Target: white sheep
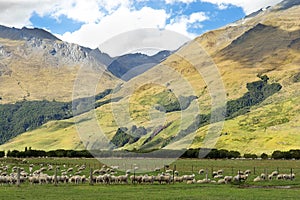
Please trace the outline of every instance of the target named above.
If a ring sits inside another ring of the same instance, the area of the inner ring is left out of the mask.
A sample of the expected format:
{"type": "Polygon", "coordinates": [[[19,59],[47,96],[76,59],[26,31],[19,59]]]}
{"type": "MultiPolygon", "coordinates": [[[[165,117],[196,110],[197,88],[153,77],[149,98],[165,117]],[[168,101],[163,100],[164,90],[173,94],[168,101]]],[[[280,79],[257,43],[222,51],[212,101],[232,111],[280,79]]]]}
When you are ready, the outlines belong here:
{"type": "Polygon", "coordinates": [[[256,176],[258,177],[254,178],[253,182],[254,181],[255,182],[259,182],[264,180],[259,176],[256,176]]]}

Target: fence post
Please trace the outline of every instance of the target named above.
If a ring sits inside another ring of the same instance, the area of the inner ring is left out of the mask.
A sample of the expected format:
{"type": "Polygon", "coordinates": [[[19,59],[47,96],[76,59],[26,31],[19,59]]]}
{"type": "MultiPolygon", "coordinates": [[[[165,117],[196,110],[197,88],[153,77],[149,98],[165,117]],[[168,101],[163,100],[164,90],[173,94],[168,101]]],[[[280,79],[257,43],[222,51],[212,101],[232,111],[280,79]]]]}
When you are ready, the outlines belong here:
{"type": "Polygon", "coordinates": [[[90,185],[93,185],[93,168],[90,168],[90,185]]]}
{"type": "Polygon", "coordinates": [[[176,165],[174,165],[173,174],[173,184],[175,184],[175,177],[176,165]]]}
{"type": "Polygon", "coordinates": [[[17,170],[17,185],[19,188],[20,184],[20,167],[18,167],[17,170]]]}
{"type": "Polygon", "coordinates": [[[55,169],[54,180],[54,184],[56,187],[57,183],[57,167],[55,169]]]}

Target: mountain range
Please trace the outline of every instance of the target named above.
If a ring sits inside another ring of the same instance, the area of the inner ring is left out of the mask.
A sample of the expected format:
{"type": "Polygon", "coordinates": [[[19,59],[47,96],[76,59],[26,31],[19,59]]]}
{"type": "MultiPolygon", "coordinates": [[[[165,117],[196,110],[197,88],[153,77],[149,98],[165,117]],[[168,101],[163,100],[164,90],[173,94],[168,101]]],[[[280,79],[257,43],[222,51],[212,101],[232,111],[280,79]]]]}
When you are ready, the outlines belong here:
{"type": "Polygon", "coordinates": [[[47,32],[39,29],[18,29],[0,26],[0,92],[1,102],[0,113],[10,119],[0,121],[2,127],[0,149],[23,149],[27,147],[48,150],[64,148],[65,149],[98,149],[103,141],[109,140],[109,148],[118,149],[151,151],[155,149],[206,148],[214,148],[240,151],[242,153],[270,153],[276,150],[300,149],[299,119],[300,103],[299,93],[300,75],[300,1],[286,0],[276,6],[263,9],[229,25],[203,34],[174,52],[163,51],[154,56],[149,56],[137,53],[112,58],[98,49],[94,50],[77,45],[64,42],[47,32]],[[79,69],[82,73],[82,83],[87,85],[94,78],[98,80],[96,91],[96,103],[92,109],[82,109],[80,101],[76,102],[75,111],[79,110],[76,116],[71,115],[74,82],[78,79],[79,69]],[[6,130],[15,129],[12,122],[19,121],[24,123],[17,133],[5,138],[6,130]],[[20,108],[29,109],[36,118],[24,122],[19,118],[26,118],[20,108]],[[35,104],[39,105],[40,100],[44,102],[45,113],[41,121],[40,110],[32,111],[35,104]],[[95,115],[98,123],[101,128],[101,132],[93,127],[95,115]],[[83,134],[78,127],[84,127],[83,134]],[[97,79],[100,73],[102,79],[97,79]],[[91,73],[90,68],[96,73],[91,73]]]}

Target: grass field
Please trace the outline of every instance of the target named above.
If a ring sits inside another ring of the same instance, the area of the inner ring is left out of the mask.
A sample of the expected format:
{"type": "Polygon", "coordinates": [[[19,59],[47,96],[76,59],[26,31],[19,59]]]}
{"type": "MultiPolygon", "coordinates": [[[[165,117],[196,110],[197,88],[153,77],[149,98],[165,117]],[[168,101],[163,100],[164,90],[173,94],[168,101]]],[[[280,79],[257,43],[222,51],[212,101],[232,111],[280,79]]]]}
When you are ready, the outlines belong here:
{"type": "MultiPolygon", "coordinates": [[[[209,184],[193,184],[189,185],[185,183],[165,184],[161,185],[157,183],[150,185],[129,184],[127,185],[119,184],[107,185],[99,184],[89,185],[89,183],[76,185],[72,184],[60,184],[56,186],[51,184],[39,185],[32,185],[26,182],[17,187],[16,185],[4,185],[0,186],[0,199],[97,199],[192,199],[298,199],[300,188],[300,179],[297,175],[300,174],[300,161],[294,160],[207,160],[185,159],[179,159],[168,167],[173,169],[175,165],[180,175],[187,174],[196,174],[196,180],[202,179],[206,176],[197,174],[199,169],[207,169],[209,178],[211,178],[211,170],[224,169],[224,175],[235,175],[238,170],[242,170],[251,169],[252,173],[248,179],[243,183],[239,184],[234,184],[220,185],[211,183],[209,184]],[[297,177],[293,180],[277,180],[258,182],[253,182],[254,178],[262,173],[271,173],[271,171],[277,170],[281,173],[290,173],[291,168],[297,177]]],[[[73,167],[84,164],[88,168],[82,173],[88,176],[90,169],[100,168],[102,165],[98,160],[94,159],[38,158],[34,159],[28,158],[25,163],[20,159],[1,159],[0,164],[6,165],[10,167],[15,166],[24,167],[25,171],[30,164],[34,164],[37,170],[43,164],[49,163],[49,164],[62,166],[66,164],[66,168],[73,167]]],[[[50,175],[55,172],[44,172],[50,175]]],[[[157,172],[149,172],[149,174],[157,174],[157,172]]],[[[124,172],[118,172],[118,174],[124,174],[124,172]]],[[[122,161],[118,160],[121,166],[122,161]]]]}

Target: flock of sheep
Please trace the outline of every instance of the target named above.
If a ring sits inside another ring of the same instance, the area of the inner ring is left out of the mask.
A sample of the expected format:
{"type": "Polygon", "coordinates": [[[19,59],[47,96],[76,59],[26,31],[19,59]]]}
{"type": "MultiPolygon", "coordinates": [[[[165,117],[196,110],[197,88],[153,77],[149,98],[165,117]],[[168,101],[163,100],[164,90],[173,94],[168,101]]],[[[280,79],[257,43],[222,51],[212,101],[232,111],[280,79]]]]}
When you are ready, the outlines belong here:
{"type": "MultiPolygon", "coordinates": [[[[239,183],[247,180],[251,173],[251,170],[242,171],[238,171],[236,175],[232,176],[225,175],[223,170],[213,171],[210,179],[208,176],[208,170],[201,169],[198,173],[200,178],[203,175],[203,179],[196,180],[195,174],[181,175],[178,171],[174,171],[170,169],[161,172],[160,169],[155,169],[157,175],[142,174],[144,175],[137,174],[131,170],[127,170],[124,174],[118,176],[118,166],[108,167],[103,165],[101,169],[90,170],[89,175],[85,175],[88,170],[85,165],[77,165],[73,168],[68,168],[66,165],[53,167],[53,166],[49,164],[45,166],[41,164],[37,166],[30,164],[27,171],[23,168],[19,168],[15,166],[11,167],[2,164],[0,167],[0,184],[19,184],[27,182],[31,184],[52,184],[67,183],[80,184],[84,183],[99,184],[152,184],[156,183],[161,184],[180,183],[184,182],[188,184],[205,183],[225,184],[232,183],[239,183]]],[[[295,173],[285,174],[281,174],[274,170],[270,175],[263,173],[252,181],[257,182],[271,180],[295,180],[295,173]]]]}

